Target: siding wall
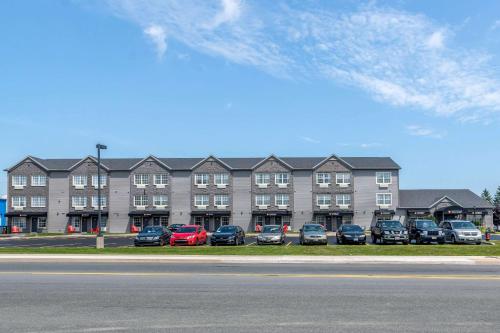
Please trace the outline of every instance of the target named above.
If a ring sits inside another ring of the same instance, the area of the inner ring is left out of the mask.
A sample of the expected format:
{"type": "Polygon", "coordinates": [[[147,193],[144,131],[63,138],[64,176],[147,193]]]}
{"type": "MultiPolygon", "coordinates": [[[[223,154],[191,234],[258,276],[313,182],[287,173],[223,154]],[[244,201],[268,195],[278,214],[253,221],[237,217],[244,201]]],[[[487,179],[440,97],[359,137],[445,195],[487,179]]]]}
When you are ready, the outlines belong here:
{"type": "Polygon", "coordinates": [[[171,179],[171,214],[170,223],[179,223],[190,224],[191,191],[191,175],[190,171],[173,171],[171,179]]]}
{"type": "Polygon", "coordinates": [[[233,201],[232,220],[234,225],[238,225],[242,227],[245,231],[250,231],[251,227],[251,220],[252,216],[251,211],[251,193],[252,175],[250,171],[233,171],[233,201]]]}
{"type": "Polygon", "coordinates": [[[113,233],[123,233],[129,231],[129,215],[128,217],[129,209],[130,187],[130,177],[128,172],[112,172],[109,177],[109,184],[110,188],[109,197],[109,214],[108,219],[109,231],[113,233]]]}
{"type": "Polygon", "coordinates": [[[313,216],[313,212],[311,204],[313,195],[312,194],[312,189],[313,175],[312,171],[295,171],[293,174],[293,185],[295,192],[293,196],[293,202],[294,200],[293,208],[294,206],[292,230],[297,230],[301,228],[304,224],[312,221],[313,216]]]}
{"type": "Polygon", "coordinates": [[[69,190],[69,183],[68,172],[51,172],[48,180],[49,186],[49,191],[48,206],[49,206],[47,223],[48,227],[48,232],[65,232],[68,221],[68,217],[66,215],[69,210],[70,201],[69,190]]]}

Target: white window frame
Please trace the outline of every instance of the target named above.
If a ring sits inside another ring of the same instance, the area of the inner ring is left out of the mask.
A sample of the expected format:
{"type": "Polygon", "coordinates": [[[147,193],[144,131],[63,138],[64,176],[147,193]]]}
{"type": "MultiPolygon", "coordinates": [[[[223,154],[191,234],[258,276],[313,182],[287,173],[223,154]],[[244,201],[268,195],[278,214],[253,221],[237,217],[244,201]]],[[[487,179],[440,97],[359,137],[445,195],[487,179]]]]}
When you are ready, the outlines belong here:
{"type": "Polygon", "coordinates": [[[42,187],[46,186],[47,180],[47,176],[45,175],[32,175],[31,178],[31,186],[36,187],[42,187]],[[39,181],[42,180],[44,181],[39,181]]]}
{"type": "Polygon", "coordinates": [[[73,175],[72,178],[72,183],[74,187],[78,188],[82,188],[87,186],[88,181],[88,177],[85,175],[73,175]],[[77,180],[81,180],[82,181],[77,181],[77,180]]]}
{"type": "MultiPolygon", "coordinates": [[[[101,188],[105,187],[107,184],[107,176],[106,174],[102,174],[100,175],[101,179],[101,188]]],[[[98,186],[98,175],[92,175],[92,181],[91,179],[92,185],[95,188],[99,187],[98,186]]]]}
{"type": "Polygon", "coordinates": [[[194,184],[197,185],[208,185],[209,183],[209,174],[207,173],[195,173],[194,176],[194,184]]]}
{"type": "Polygon", "coordinates": [[[227,173],[215,173],[214,176],[214,184],[217,185],[225,185],[227,186],[229,182],[229,174],[227,173]]]}
{"type": "Polygon", "coordinates": [[[25,208],[27,204],[26,197],[27,196],[12,196],[11,201],[12,207],[17,208],[25,208]]]}
{"type": "MultiPolygon", "coordinates": [[[[99,196],[96,195],[92,196],[92,207],[96,208],[97,210],[98,206],[98,197],[99,196]]],[[[107,203],[107,199],[106,196],[101,196],[101,208],[102,208],[106,207],[107,203]]]]}
{"type": "Polygon", "coordinates": [[[15,187],[19,187],[21,188],[27,186],[27,176],[23,175],[12,175],[12,186],[15,187]]]}
{"type": "Polygon", "coordinates": [[[352,199],[351,194],[336,194],[336,205],[339,206],[350,206],[352,201],[351,201],[352,199]]]}
{"type": "Polygon", "coordinates": [[[316,175],[316,184],[320,185],[322,184],[327,185],[331,184],[331,173],[329,172],[317,172],[316,175]]]}
{"type": "Polygon", "coordinates": [[[317,206],[331,206],[332,200],[332,195],[330,194],[317,194],[316,197],[316,202],[317,206]],[[327,197],[329,202],[326,201],[327,197]]]}
{"type": "Polygon", "coordinates": [[[154,178],[153,181],[155,186],[160,186],[160,187],[168,185],[168,174],[166,173],[163,173],[159,174],[154,174],[154,178]]]}
{"type": "Polygon", "coordinates": [[[379,185],[387,185],[392,184],[392,172],[388,171],[379,171],[381,172],[376,172],[376,184],[379,185]],[[379,182],[379,178],[382,178],[383,182],[379,182]],[[388,177],[388,181],[386,181],[387,179],[386,175],[390,176],[388,177]]]}
{"type": "Polygon", "coordinates": [[[255,200],[256,206],[269,206],[271,203],[271,196],[268,194],[259,194],[255,195],[255,200]]]}
{"type": "Polygon", "coordinates": [[[255,173],[255,184],[260,185],[269,185],[270,183],[270,173],[255,173]]]}
{"type": "Polygon", "coordinates": [[[288,185],[289,183],[290,177],[290,173],[286,172],[275,173],[275,184],[278,185],[288,185]]]}
{"type": "Polygon", "coordinates": [[[134,185],[139,186],[147,186],[149,183],[149,174],[134,174],[134,185]]]}
{"type": "Polygon", "coordinates": [[[379,206],[391,206],[392,204],[392,193],[376,193],[376,205],[379,206]],[[387,196],[389,199],[389,203],[387,203],[387,196]],[[384,199],[380,200],[379,201],[379,197],[381,197],[384,199]]]}
{"type": "Polygon", "coordinates": [[[348,185],[351,183],[351,173],[347,172],[339,172],[337,173],[336,174],[336,184],[339,185],[345,184],[348,185]]]}
{"type": "Polygon", "coordinates": [[[209,195],[207,194],[196,194],[194,197],[194,202],[195,206],[208,206],[209,204],[209,195]]]}
{"type": "Polygon", "coordinates": [[[225,194],[218,194],[214,195],[214,205],[217,206],[228,206],[229,204],[229,195],[225,194]]]}
{"type": "Polygon", "coordinates": [[[153,198],[153,205],[156,207],[164,207],[168,206],[168,196],[166,195],[154,195],[153,198]]]}
{"type": "Polygon", "coordinates": [[[38,229],[46,229],[47,227],[47,218],[45,217],[38,217],[37,221],[37,225],[38,229]]]}
{"type": "Polygon", "coordinates": [[[288,206],[289,204],[290,197],[289,194],[283,193],[279,193],[275,195],[275,205],[278,206],[288,206]]]}
{"type": "Polygon", "coordinates": [[[72,196],[72,206],[73,208],[82,207],[87,207],[87,197],[85,196],[72,196]]]}
{"type": "Polygon", "coordinates": [[[134,195],[133,200],[134,206],[137,207],[144,207],[148,206],[149,201],[148,195],[141,194],[139,195],[134,195]]]}
{"type": "Polygon", "coordinates": [[[21,229],[25,229],[27,224],[26,223],[26,217],[25,217],[16,216],[12,217],[12,226],[15,226],[21,228],[21,229]]]}
{"type": "Polygon", "coordinates": [[[48,199],[44,196],[32,196],[31,199],[31,207],[34,208],[45,208],[46,206],[46,199],[48,199]]]}

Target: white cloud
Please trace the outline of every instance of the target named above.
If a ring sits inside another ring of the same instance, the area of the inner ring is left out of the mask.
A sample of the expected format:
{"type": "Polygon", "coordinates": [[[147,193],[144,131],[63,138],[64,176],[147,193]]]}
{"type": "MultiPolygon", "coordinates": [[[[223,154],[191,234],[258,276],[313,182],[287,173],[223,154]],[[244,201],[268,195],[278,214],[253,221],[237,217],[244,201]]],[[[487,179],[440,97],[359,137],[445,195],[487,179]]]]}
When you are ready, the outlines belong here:
{"type": "Polygon", "coordinates": [[[319,144],[320,142],[319,140],[306,136],[301,136],[300,139],[306,142],[315,144],[319,144]]]}
{"type": "Polygon", "coordinates": [[[166,38],[167,38],[166,33],[164,28],[158,25],[151,25],[145,29],[144,28],[144,32],[150,39],[154,44],[156,48],[158,58],[161,59],[164,55],[166,51],[167,47],[166,38]]]}
{"type": "Polygon", "coordinates": [[[439,132],[433,129],[424,127],[419,125],[409,125],[406,127],[409,134],[413,136],[417,136],[434,138],[439,139],[443,138],[446,134],[446,132],[442,131],[439,132]]]}
{"type": "MultiPolygon", "coordinates": [[[[291,2],[281,1],[261,2],[186,0],[107,0],[113,14],[136,23],[142,27],[158,26],[172,38],[199,52],[223,58],[234,63],[251,66],[275,76],[297,80],[326,79],[360,88],[378,101],[399,107],[406,107],[441,116],[452,116],[465,121],[487,119],[500,111],[500,76],[498,67],[491,63],[491,56],[482,52],[457,47],[453,39],[453,27],[439,24],[423,15],[374,5],[363,6],[347,11],[340,11],[334,7],[317,9],[312,2],[291,2]]],[[[159,51],[166,49],[165,34],[153,39],[159,51]]]]}
{"type": "Polygon", "coordinates": [[[225,108],[229,110],[229,108],[230,110],[233,106],[232,102],[227,102],[225,106],[225,108]]]}
{"type": "Polygon", "coordinates": [[[382,146],[382,144],[377,142],[373,142],[371,143],[363,143],[359,146],[364,149],[374,148],[382,146]]]}
{"type": "Polygon", "coordinates": [[[491,30],[495,30],[500,28],[500,20],[496,20],[491,26],[490,28],[491,30]]]}

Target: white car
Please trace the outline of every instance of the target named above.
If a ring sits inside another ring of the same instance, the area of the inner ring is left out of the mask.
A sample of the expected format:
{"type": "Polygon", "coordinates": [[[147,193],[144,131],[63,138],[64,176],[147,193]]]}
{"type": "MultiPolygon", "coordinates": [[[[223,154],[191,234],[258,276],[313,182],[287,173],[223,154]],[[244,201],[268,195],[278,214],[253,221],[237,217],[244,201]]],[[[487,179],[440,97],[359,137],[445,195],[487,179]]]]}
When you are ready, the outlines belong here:
{"type": "Polygon", "coordinates": [[[474,243],[480,245],[482,241],[482,234],[480,230],[470,221],[462,220],[450,220],[441,222],[440,226],[443,230],[445,234],[445,241],[448,241],[452,243],[474,243]]]}

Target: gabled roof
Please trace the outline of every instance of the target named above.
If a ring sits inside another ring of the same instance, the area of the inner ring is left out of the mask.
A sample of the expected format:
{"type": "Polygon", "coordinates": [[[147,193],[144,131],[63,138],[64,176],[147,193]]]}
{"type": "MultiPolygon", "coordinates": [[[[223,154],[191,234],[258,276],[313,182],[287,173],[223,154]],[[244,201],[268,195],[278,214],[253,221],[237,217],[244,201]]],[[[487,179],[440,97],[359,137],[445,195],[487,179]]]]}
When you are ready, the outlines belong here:
{"type": "Polygon", "coordinates": [[[172,168],[159,159],[152,155],[149,155],[149,156],[143,159],[142,159],[130,167],[128,168],[131,170],[135,169],[143,163],[150,159],[154,160],[156,162],[162,166],[168,169],[170,169],[172,168]]]}
{"type": "Polygon", "coordinates": [[[209,155],[207,158],[203,159],[191,167],[192,170],[199,166],[205,162],[211,159],[212,159],[223,165],[225,167],[230,170],[232,169],[232,167],[223,161],[219,159],[212,155],[209,155]]]}
{"type": "Polygon", "coordinates": [[[399,190],[399,204],[400,208],[428,209],[433,207],[446,198],[454,202],[464,208],[493,208],[493,205],[484,200],[479,196],[468,189],[417,189],[413,190],[399,190]]]}
{"type": "Polygon", "coordinates": [[[338,161],[342,164],[350,169],[353,169],[353,166],[347,162],[340,158],[334,154],[333,154],[328,157],[324,159],[317,164],[313,167],[315,169],[319,167],[333,158],[334,159],[338,161]]]}
{"type": "Polygon", "coordinates": [[[262,160],[253,166],[252,169],[254,169],[260,166],[266,162],[267,161],[271,159],[275,159],[282,164],[290,169],[293,169],[293,166],[290,165],[281,159],[276,156],[273,154],[262,160]]]}
{"type": "Polygon", "coordinates": [[[341,157],[342,160],[351,165],[353,169],[364,170],[373,170],[377,169],[394,170],[398,170],[402,168],[389,157],[341,157]]]}
{"type": "MultiPolygon", "coordinates": [[[[93,161],[93,162],[97,164],[98,162],[96,158],[90,155],[82,159],[70,167],[69,170],[73,170],[74,169],[78,166],[85,162],[85,161],[89,159],[93,161]]],[[[105,169],[105,170],[109,170],[109,169],[104,162],[103,158],[102,160],[101,158],[101,167],[105,169]]]]}

